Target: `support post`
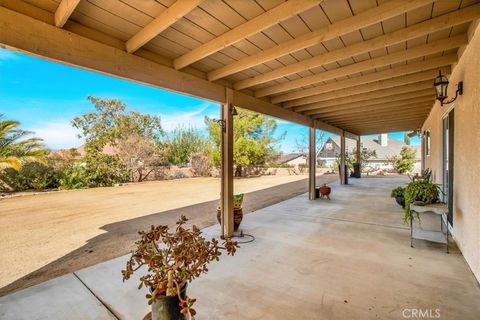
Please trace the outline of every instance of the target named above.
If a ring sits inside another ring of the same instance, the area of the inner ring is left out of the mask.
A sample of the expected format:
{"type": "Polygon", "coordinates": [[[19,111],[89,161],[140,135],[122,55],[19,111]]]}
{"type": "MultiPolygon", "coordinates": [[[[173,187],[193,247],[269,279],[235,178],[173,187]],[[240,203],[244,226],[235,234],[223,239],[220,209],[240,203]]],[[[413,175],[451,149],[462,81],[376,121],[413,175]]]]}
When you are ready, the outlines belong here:
{"type": "Polygon", "coordinates": [[[355,176],[357,178],[361,178],[361,170],[362,166],[361,151],[362,147],[361,146],[361,139],[359,135],[358,138],[356,141],[356,157],[355,176]]]}
{"type": "Polygon", "coordinates": [[[222,134],[221,139],[221,150],[222,154],[221,169],[221,211],[222,209],[221,219],[222,235],[226,238],[233,236],[233,155],[233,113],[232,115],[233,107],[233,90],[226,88],[226,102],[222,104],[221,115],[222,118],[221,125],[222,134]]]}
{"type": "Polygon", "coordinates": [[[309,158],[308,156],[309,162],[309,199],[311,200],[315,200],[316,175],[316,159],[317,161],[316,152],[316,129],[314,128],[310,128],[309,131],[309,158]]]}
{"type": "Polygon", "coordinates": [[[340,182],[342,185],[346,183],[346,174],[345,170],[346,158],[346,148],[345,135],[343,131],[340,137],[340,166],[339,170],[340,176],[340,182]]]}

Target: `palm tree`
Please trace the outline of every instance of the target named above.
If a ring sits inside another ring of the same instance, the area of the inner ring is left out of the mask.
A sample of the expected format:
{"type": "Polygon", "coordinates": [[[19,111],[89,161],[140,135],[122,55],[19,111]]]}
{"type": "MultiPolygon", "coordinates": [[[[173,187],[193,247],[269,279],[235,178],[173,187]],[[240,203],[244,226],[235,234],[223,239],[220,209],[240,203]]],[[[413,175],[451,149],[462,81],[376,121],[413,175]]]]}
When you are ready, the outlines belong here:
{"type": "Polygon", "coordinates": [[[0,169],[11,168],[18,171],[24,163],[37,161],[39,162],[43,162],[44,158],[48,151],[41,142],[43,140],[36,138],[28,138],[26,137],[32,133],[18,128],[21,122],[3,119],[3,114],[0,114],[0,169]]]}

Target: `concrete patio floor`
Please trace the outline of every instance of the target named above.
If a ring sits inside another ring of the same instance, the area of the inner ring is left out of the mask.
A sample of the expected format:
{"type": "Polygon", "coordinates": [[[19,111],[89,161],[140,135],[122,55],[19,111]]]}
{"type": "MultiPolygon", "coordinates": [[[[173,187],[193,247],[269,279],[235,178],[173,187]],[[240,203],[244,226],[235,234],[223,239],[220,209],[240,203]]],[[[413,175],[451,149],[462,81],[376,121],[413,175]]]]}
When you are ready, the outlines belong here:
{"type": "MultiPolygon", "coordinates": [[[[349,186],[332,185],[332,200],[310,201],[303,195],[257,211],[246,216],[242,225],[244,232],[256,236],[255,242],[242,245],[234,257],[223,256],[220,262],[210,264],[208,275],[203,275],[189,286],[189,294],[197,299],[198,319],[410,319],[415,311],[429,312],[430,318],[449,319],[480,319],[480,287],[459,251],[455,248],[447,255],[443,245],[420,240],[415,240],[415,248],[410,248],[409,230],[402,222],[402,211],[389,196],[391,188],[408,182],[401,178],[366,178],[352,180],[349,186]]],[[[122,284],[120,272],[128,256],[123,256],[0,298],[0,319],[141,319],[148,311],[144,291],[137,290],[138,282],[134,278],[122,284]]],[[[204,230],[207,235],[218,235],[218,225],[204,230]]]]}

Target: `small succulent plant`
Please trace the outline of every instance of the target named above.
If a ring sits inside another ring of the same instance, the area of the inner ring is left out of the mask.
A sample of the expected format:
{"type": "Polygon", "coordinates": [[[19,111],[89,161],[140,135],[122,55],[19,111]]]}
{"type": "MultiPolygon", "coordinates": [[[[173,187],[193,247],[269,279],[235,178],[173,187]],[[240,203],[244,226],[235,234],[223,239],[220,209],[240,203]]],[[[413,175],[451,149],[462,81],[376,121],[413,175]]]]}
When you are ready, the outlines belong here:
{"type": "Polygon", "coordinates": [[[181,313],[192,317],[197,313],[192,307],[196,300],[187,295],[182,297],[180,293],[186,284],[208,271],[207,264],[214,260],[218,261],[222,250],[226,250],[227,254],[233,256],[238,246],[237,243],[228,239],[223,241],[221,247],[217,239],[206,240],[202,235],[201,231],[195,225],[190,228],[185,228],[188,219],[183,215],[176,223],[175,231],[171,232],[168,226],[151,226],[150,231],[139,231],[141,239],[135,243],[136,247],[126,265],[126,270],[122,270],[123,280],[128,280],[132,274],[144,265],[148,267],[148,272],[140,278],[139,289],[145,286],[151,290],[146,296],[150,305],[163,296],[179,296],[181,313]]]}

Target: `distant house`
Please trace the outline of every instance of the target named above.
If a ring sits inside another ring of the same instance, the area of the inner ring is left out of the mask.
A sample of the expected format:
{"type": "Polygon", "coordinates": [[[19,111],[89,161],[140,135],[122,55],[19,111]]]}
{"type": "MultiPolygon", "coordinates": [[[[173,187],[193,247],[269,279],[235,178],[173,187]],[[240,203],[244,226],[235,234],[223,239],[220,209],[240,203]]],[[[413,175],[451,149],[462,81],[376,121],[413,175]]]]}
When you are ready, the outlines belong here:
{"type": "Polygon", "coordinates": [[[305,154],[301,153],[287,153],[289,154],[284,154],[280,155],[280,156],[276,162],[277,164],[284,165],[296,166],[300,165],[307,164],[308,158],[305,154]]]}
{"type": "MultiPolygon", "coordinates": [[[[415,166],[416,171],[420,169],[420,146],[410,146],[399,140],[388,136],[387,134],[381,134],[377,137],[373,136],[362,136],[361,139],[362,147],[376,152],[377,157],[368,160],[368,166],[374,169],[393,169],[392,164],[390,160],[395,156],[399,155],[402,148],[406,146],[413,148],[417,151],[417,162],[415,166]]],[[[340,137],[332,137],[327,140],[320,152],[318,161],[320,165],[328,167],[332,165],[340,155],[340,137]]],[[[346,139],[346,143],[347,155],[354,153],[356,148],[356,142],[350,139],[346,139]]]]}

